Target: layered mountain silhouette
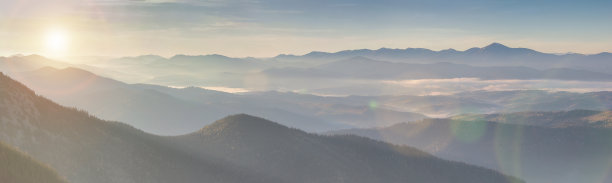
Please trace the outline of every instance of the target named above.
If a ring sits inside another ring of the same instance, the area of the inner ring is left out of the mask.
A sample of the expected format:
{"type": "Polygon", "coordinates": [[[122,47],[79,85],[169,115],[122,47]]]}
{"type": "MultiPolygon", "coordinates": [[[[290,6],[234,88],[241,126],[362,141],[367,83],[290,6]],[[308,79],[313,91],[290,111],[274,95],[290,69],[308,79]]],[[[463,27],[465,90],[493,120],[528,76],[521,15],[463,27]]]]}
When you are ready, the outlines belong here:
{"type": "MultiPolygon", "coordinates": [[[[570,54],[551,54],[539,52],[525,48],[512,48],[496,43],[485,47],[469,49],[465,51],[450,50],[434,51],[420,48],[411,49],[350,50],[333,53],[316,52],[300,56],[281,56],[273,58],[232,58],[220,55],[201,55],[197,56],[179,55],[168,58],[152,55],[117,58],[96,58],[89,60],[74,60],[75,65],[66,64],[36,56],[16,56],[0,58],[0,69],[8,73],[33,70],[46,66],[61,68],[70,66],[88,70],[98,75],[129,83],[144,83],[168,86],[217,86],[262,91],[272,90],[291,91],[302,91],[312,94],[343,95],[395,95],[404,94],[423,95],[418,90],[413,93],[401,93],[403,88],[384,82],[389,80],[434,79],[472,78],[483,80],[492,80],[505,79],[526,81],[530,80],[563,82],[584,81],[577,84],[585,84],[584,88],[592,88],[596,81],[610,81],[612,73],[607,68],[612,67],[612,53],[603,53],[592,55],[570,54]],[[388,88],[383,91],[378,91],[382,88],[388,88]],[[13,65],[23,65],[18,67],[13,65]]],[[[532,85],[518,85],[527,88],[532,85]]]]}
{"type": "Polygon", "coordinates": [[[289,128],[264,119],[245,115],[234,115],[220,120],[194,133],[175,137],[166,137],[151,135],[121,123],[100,120],[84,112],[60,106],[36,94],[23,85],[4,75],[0,75],[0,113],[2,117],[0,121],[0,140],[21,150],[30,156],[48,165],[71,182],[255,182],[452,182],[518,182],[515,178],[505,176],[494,171],[464,164],[440,159],[410,147],[393,145],[354,136],[320,136],[289,128]]]}
{"type": "MultiPolygon", "coordinates": [[[[612,132],[609,128],[591,127],[584,125],[585,118],[598,116],[597,112],[583,111],[571,111],[567,112],[555,112],[500,114],[486,115],[484,119],[469,119],[465,118],[447,119],[429,119],[412,123],[399,124],[384,128],[370,129],[354,129],[331,132],[330,134],[349,134],[362,136],[380,140],[391,143],[413,146],[444,158],[457,161],[472,163],[518,177],[528,182],[540,183],[549,182],[569,183],[576,182],[608,182],[612,181],[609,159],[612,158],[612,132]],[[488,119],[503,121],[503,123],[489,122],[488,119]],[[559,119],[562,115],[568,119],[559,119]],[[574,123],[573,119],[581,119],[574,123]]],[[[598,121],[606,121],[611,118],[604,119],[600,117],[598,121]]]]}
{"type": "Polygon", "coordinates": [[[524,66],[539,69],[564,68],[578,69],[611,74],[610,70],[604,69],[611,66],[612,55],[606,52],[592,55],[576,54],[553,54],[540,52],[526,48],[512,48],[499,43],[494,43],[480,48],[476,47],[463,51],[459,51],[452,49],[437,51],[421,48],[393,49],[383,48],[376,50],[363,49],[357,50],[348,50],[331,53],[325,52],[312,52],[301,56],[291,55],[280,55],[274,58],[274,61],[299,63],[310,62],[311,66],[360,56],[372,59],[404,63],[419,63],[423,64],[427,63],[446,62],[460,64],[466,64],[474,66],[524,66]]]}
{"type": "Polygon", "coordinates": [[[65,183],[66,181],[61,177],[53,170],[47,166],[35,160],[13,148],[6,145],[0,142],[0,181],[8,183],[39,183],[43,182],[48,183],[65,183]]]}
{"type": "MultiPolygon", "coordinates": [[[[544,79],[569,80],[602,81],[611,81],[612,75],[583,70],[564,68],[559,68],[540,70],[527,67],[512,66],[479,67],[462,64],[448,63],[448,62],[429,64],[400,63],[374,60],[361,56],[360,56],[324,64],[310,68],[279,68],[269,69],[263,72],[275,77],[327,78],[368,79],[404,80],[415,79],[441,79],[464,78],[477,78],[485,80],[506,79],[517,79],[521,80],[544,79]]],[[[495,49],[500,46],[493,46],[493,48],[485,48],[485,50],[495,49]]]]}
{"type": "Polygon", "coordinates": [[[315,52],[299,56],[289,55],[282,55],[272,58],[233,58],[220,55],[177,55],[167,58],[155,55],[102,59],[93,59],[93,61],[79,61],[80,65],[71,65],[33,55],[27,56],[0,57],[0,69],[9,72],[31,70],[45,66],[60,67],[72,66],[82,68],[104,76],[130,83],[147,83],[171,86],[212,85],[240,88],[255,88],[263,90],[277,89],[285,87],[299,89],[307,84],[314,85],[306,89],[322,88],[334,84],[315,79],[320,78],[369,79],[386,79],[463,78],[470,77],[488,80],[495,79],[517,79],[521,80],[540,79],[593,81],[608,81],[612,72],[608,68],[612,68],[612,53],[602,53],[589,55],[579,54],[556,54],[544,53],[526,48],[513,48],[497,43],[480,48],[476,47],[463,51],[450,49],[438,51],[421,48],[393,49],[383,48],[376,50],[361,49],[357,50],[347,50],[333,53],[315,52]],[[309,79],[307,81],[295,80],[296,77],[309,79]],[[291,79],[273,76],[292,76],[291,79]]]}
{"type": "Polygon", "coordinates": [[[138,84],[128,84],[96,75],[87,71],[71,67],[60,69],[46,67],[30,72],[23,72],[12,75],[18,80],[28,85],[41,94],[54,100],[63,105],[75,107],[86,110],[97,116],[112,120],[125,121],[148,132],[167,135],[184,134],[225,116],[237,113],[246,113],[260,116],[277,121],[283,121],[284,125],[298,128],[309,131],[319,132],[324,130],[357,127],[372,127],[378,125],[389,125],[410,120],[422,119],[427,116],[409,112],[402,112],[385,109],[372,109],[367,106],[367,102],[351,104],[333,104],[327,98],[305,95],[277,92],[269,92],[246,94],[240,95],[220,92],[191,87],[180,89],[156,85],[138,84]],[[384,114],[385,118],[378,118],[377,114],[384,114]]]}
{"type": "Polygon", "coordinates": [[[484,91],[468,92],[445,96],[372,96],[324,97],[312,95],[282,92],[253,92],[242,94],[232,94],[191,87],[180,89],[156,85],[138,84],[128,84],[99,76],[83,70],[74,68],[58,69],[47,67],[35,71],[12,74],[16,79],[25,83],[43,95],[63,105],[75,107],[86,110],[97,116],[116,121],[125,121],[138,128],[158,134],[172,135],[187,133],[224,116],[237,113],[246,113],[263,117],[276,121],[281,121],[285,125],[313,132],[345,128],[361,128],[389,126],[398,123],[418,120],[428,117],[420,114],[435,116],[447,116],[466,113],[480,113],[571,110],[577,109],[600,110],[611,110],[612,93],[608,92],[574,93],[566,92],[551,92],[536,90],[502,91],[484,91]],[[379,106],[373,108],[368,104],[375,100],[379,106]]]}

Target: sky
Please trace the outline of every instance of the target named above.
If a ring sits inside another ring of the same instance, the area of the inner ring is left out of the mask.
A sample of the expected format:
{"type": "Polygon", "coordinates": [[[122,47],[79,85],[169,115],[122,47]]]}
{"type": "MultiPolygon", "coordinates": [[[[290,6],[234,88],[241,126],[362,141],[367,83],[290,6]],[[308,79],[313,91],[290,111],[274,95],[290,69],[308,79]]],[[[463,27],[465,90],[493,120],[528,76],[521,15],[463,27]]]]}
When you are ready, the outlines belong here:
{"type": "Polygon", "coordinates": [[[178,54],[198,55],[211,54],[220,54],[233,57],[271,57],[280,54],[305,54],[312,51],[323,51],[332,52],[349,49],[408,48],[426,48],[437,50],[452,48],[460,50],[485,46],[493,42],[499,42],[512,47],[526,47],[549,53],[587,53],[612,52],[612,1],[526,0],[360,0],[133,0],[126,1],[113,0],[0,0],[0,55],[7,56],[17,54],[38,54],[54,58],[77,56],[132,56],[148,54],[167,56],[178,54]]]}

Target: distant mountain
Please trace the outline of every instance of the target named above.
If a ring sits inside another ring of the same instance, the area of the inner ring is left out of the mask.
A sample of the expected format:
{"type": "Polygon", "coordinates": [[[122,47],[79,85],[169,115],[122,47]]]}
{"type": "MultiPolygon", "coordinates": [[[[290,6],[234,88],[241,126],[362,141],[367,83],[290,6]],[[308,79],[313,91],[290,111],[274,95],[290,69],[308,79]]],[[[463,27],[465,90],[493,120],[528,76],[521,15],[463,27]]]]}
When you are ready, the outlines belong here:
{"type": "Polygon", "coordinates": [[[30,55],[26,56],[20,55],[8,57],[0,57],[0,71],[6,73],[10,73],[28,71],[50,66],[62,68],[70,65],[69,64],[49,59],[46,58],[39,55],[30,55]]]}
{"type": "Polygon", "coordinates": [[[227,115],[238,113],[246,113],[263,117],[276,121],[281,121],[285,125],[312,132],[319,132],[332,129],[382,127],[404,122],[420,120],[429,116],[444,117],[467,113],[485,113],[539,111],[565,111],[578,109],[599,110],[612,110],[612,92],[575,93],[567,92],[552,92],[537,90],[499,91],[483,91],[467,92],[445,96],[373,96],[325,97],[287,92],[254,92],[239,94],[226,93],[191,87],[180,89],[154,85],[138,84],[127,84],[98,76],[82,70],[71,68],[61,70],[50,68],[13,75],[16,79],[25,83],[42,94],[64,105],[71,106],[86,110],[97,116],[112,120],[127,121],[132,125],[152,133],[171,135],[186,133],[227,115]],[[182,125],[176,125],[167,121],[178,121],[182,125]],[[369,106],[371,102],[376,102],[376,107],[369,106]]]}
{"type": "Polygon", "coordinates": [[[506,113],[484,114],[466,114],[452,117],[453,119],[460,120],[480,120],[497,122],[502,123],[517,124],[539,126],[555,128],[578,127],[608,128],[612,128],[612,111],[575,110],[570,111],[544,112],[528,112],[506,113]]]}
{"type": "Polygon", "coordinates": [[[0,142],[0,182],[7,183],[65,183],[66,181],[50,168],[34,160],[28,156],[0,142]]]}
{"type": "Polygon", "coordinates": [[[36,94],[21,84],[0,74],[0,127],[0,140],[19,149],[44,163],[48,164],[71,182],[222,182],[419,182],[471,182],[521,182],[517,179],[503,175],[494,171],[469,165],[440,159],[410,147],[393,145],[354,136],[320,136],[293,129],[259,118],[246,115],[236,115],[225,118],[205,127],[200,131],[181,136],[171,137],[156,136],[148,134],[121,123],[102,121],[80,111],[60,106],[36,94]]]}
{"type": "Polygon", "coordinates": [[[497,43],[493,43],[489,45],[481,48],[476,47],[463,51],[458,51],[452,49],[437,51],[421,48],[393,49],[383,48],[376,50],[363,49],[357,50],[346,50],[333,53],[323,52],[312,52],[301,56],[289,55],[280,55],[271,59],[279,62],[302,63],[312,66],[355,57],[365,57],[377,60],[405,63],[419,63],[424,64],[429,63],[446,62],[460,64],[466,64],[474,66],[524,66],[539,69],[565,68],[578,69],[612,74],[612,71],[608,70],[612,65],[612,54],[608,53],[603,53],[591,55],[573,54],[563,54],[563,55],[544,53],[526,48],[513,48],[497,43]]]}
{"type": "MultiPolygon", "coordinates": [[[[517,125],[523,123],[530,125],[531,121],[508,121],[504,123],[498,123],[476,120],[426,119],[422,121],[400,124],[384,128],[368,129],[356,129],[336,131],[329,134],[347,134],[358,135],[396,144],[402,144],[416,147],[446,159],[470,163],[497,170],[503,173],[521,178],[527,182],[540,183],[554,182],[561,183],[586,182],[608,182],[612,181],[610,165],[609,161],[612,156],[612,130],[604,128],[569,127],[561,128],[547,128],[540,126],[517,125]]],[[[559,113],[539,113],[544,116],[529,119],[557,118],[559,113]]],[[[567,123],[561,119],[560,124],[567,123]]],[[[581,113],[577,111],[568,113],[581,113]]],[[[518,118],[507,118],[513,120],[518,118]]]]}
{"type": "Polygon", "coordinates": [[[94,63],[89,63],[90,65],[100,67],[110,71],[129,73],[138,76],[133,78],[121,77],[117,77],[113,78],[124,81],[134,83],[134,82],[143,83],[169,85],[202,85],[206,84],[227,85],[234,86],[243,84],[244,78],[252,72],[256,72],[268,67],[271,67],[272,63],[266,62],[260,60],[247,58],[232,58],[221,55],[184,55],[180,54],[167,58],[162,57],[155,55],[147,55],[135,57],[125,57],[106,60],[94,63]]]}
{"type": "Polygon", "coordinates": [[[612,92],[608,91],[582,93],[564,92],[554,92],[542,90],[514,90],[512,91],[482,91],[464,92],[451,95],[431,96],[396,96],[352,97],[352,101],[369,101],[376,100],[383,107],[398,111],[409,111],[429,115],[427,116],[448,117],[461,114],[504,113],[538,111],[567,111],[584,109],[589,110],[603,111],[612,110],[612,92]]]}
{"type": "Polygon", "coordinates": [[[138,84],[128,84],[107,78],[101,77],[86,71],[74,68],[58,69],[47,67],[35,71],[13,74],[16,80],[23,82],[41,94],[54,100],[63,105],[75,107],[86,110],[97,116],[111,120],[126,121],[138,128],[157,134],[170,135],[184,134],[225,116],[237,113],[246,113],[260,116],[277,121],[281,121],[285,125],[312,132],[319,132],[331,129],[362,127],[386,126],[397,123],[427,118],[423,115],[409,112],[402,112],[381,108],[369,108],[367,102],[344,104],[331,102],[329,98],[310,95],[305,95],[277,92],[238,94],[225,93],[193,87],[179,89],[156,85],[138,84]]]}
{"type": "MultiPolygon", "coordinates": [[[[335,78],[358,79],[375,79],[398,80],[423,79],[441,79],[464,78],[477,78],[485,80],[508,79],[528,80],[537,79],[574,80],[593,81],[607,81],[612,80],[612,74],[606,74],[589,71],[564,68],[560,68],[541,70],[534,69],[526,67],[514,66],[478,67],[463,64],[445,63],[421,64],[399,63],[375,60],[360,56],[324,64],[310,68],[276,68],[265,70],[264,73],[274,77],[313,78],[335,78]]],[[[497,50],[499,46],[492,46],[484,48],[486,50],[497,50]]]]}

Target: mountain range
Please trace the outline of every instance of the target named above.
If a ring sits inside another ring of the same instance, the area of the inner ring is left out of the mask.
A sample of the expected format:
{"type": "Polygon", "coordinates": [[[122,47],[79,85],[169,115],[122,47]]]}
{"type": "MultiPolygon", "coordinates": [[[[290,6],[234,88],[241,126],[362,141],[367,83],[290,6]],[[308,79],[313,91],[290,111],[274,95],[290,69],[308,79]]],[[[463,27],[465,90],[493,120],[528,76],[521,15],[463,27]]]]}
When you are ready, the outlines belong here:
{"type": "Polygon", "coordinates": [[[560,68],[572,68],[611,74],[612,72],[608,69],[611,65],[612,53],[604,52],[597,54],[577,54],[573,53],[561,54],[542,53],[528,48],[512,48],[499,43],[493,43],[484,47],[476,47],[461,51],[450,49],[438,51],[422,48],[391,49],[387,48],[383,48],[376,50],[365,49],[353,50],[346,50],[332,53],[326,52],[313,52],[303,55],[298,56],[294,55],[280,55],[272,59],[283,62],[312,62],[308,65],[316,65],[359,56],[377,60],[405,63],[419,63],[424,64],[428,63],[445,62],[460,64],[466,64],[474,66],[525,66],[539,69],[560,68]]]}
{"type": "Polygon", "coordinates": [[[525,80],[544,79],[567,80],[596,81],[610,81],[612,78],[612,74],[607,74],[590,71],[565,68],[553,68],[542,70],[521,66],[499,66],[477,67],[464,64],[460,64],[445,62],[429,64],[400,63],[374,60],[361,56],[360,56],[324,64],[310,68],[277,68],[265,70],[264,73],[273,77],[277,77],[330,78],[362,79],[397,80],[432,79],[473,78],[485,80],[500,80],[504,79],[525,80]]]}
{"type": "Polygon", "coordinates": [[[264,119],[247,115],[233,115],[217,121],[193,133],[179,136],[159,136],[148,134],[123,123],[100,120],[82,111],[61,106],[36,94],[20,83],[0,73],[0,127],[0,141],[12,146],[41,162],[47,164],[71,182],[266,182],[520,182],[518,179],[503,175],[494,171],[461,163],[443,160],[411,147],[394,145],[355,136],[321,136],[286,127],[264,119]]]}
{"type": "Polygon", "coordinates": [[[35,71],[18,73],[12,75],[18,80],[28,85],[41,94],[54,100],[63,105],[75,107],[86,110],[97,116],[110,120],[125,121],[148,132],[166,135],[176,135],[189,132],[222,117],[237,113],[246,113],[280,121],[285,125],[313,132],[320,132],[325,130],[355,127],[373,127],[379,125],[390,125],[396,123],[426,118],[426,116],[415,113],[394,111],[382,108],[368,108],[367,102],[350,104],[335,104],[322,97],[276,92],[254,93],[241,95],[207,90],[201,88],[191,87],[180,89],[148,84],[128,84],[107,78],[101,77],[87,71],[75,68],[56,69],[49,66],[35,71]],[[377,117],[384,114],[385,118],[377,117]]]}
{"type": "Polygon", "coordinates": [[[23,56],[0,57],[0,70],[9,73],[33,70],[48,66],[58,68],[73,67],[86,70],[101,76],[129,83],[142,83],[169,86],[200,86],[237,88],[247,91],[300,91],[310,94],[341,95],[421,95],[431,93],[431,88],[406,87],[390,81],[396,82],[426,79],[476,79],[486,84],[468,83],[464,86],[458,86],[451,84],[436,84],[439,88],[454,92],[467,90],[488,89],[491,81],[506,80],[503,86],[515,86],[509,88],[530,89],[539,86],[553,89],[570,90],[583,89],[591,91],[602,90],[612,87],[601,83],[610,81],[612,73],[607,68],[612,67],[612,53],[603,53],[591,55],[575,54],[548,54],[525,48],[511,48],[498,43],[480,48],[474,48],[463,51],[451,50],[434,51],[422,48],[365,50],[347,50],[334,53],[314,52],[299,56],[280,55],[272,58],[233,58],[220,55],[177,55],[167,58],[155,55],[145,55],[133,57],[109,58],[77,58],[69,63],[48,59],[37,55],[23,56]],[[516,81],[539,82],[534,84],[522,84],[516,81]]]}
{"type": "Polygon", "coordinates": [[[96,75],[87,71],[75,68],[58,69],[47,67],[33,71],[10,74],[16,79],[30,86],[41,94],[64,105],[86,110],[97,116],[110,120],[125,121],[138,128],[155,134],[174,135],[186,133],[227,115],[238,113],[246,113],[281,122],[285,125],[312,132],[350,128],[384,127],[398,123],[420,120],[429,117],[444,117],[467,113],[481,113],[570,110],[576,109],[599,110],[612,110],[612,92],[573,93],[569,92],[553,92],[534,90],[502,91],[483,91],[467,92],[443,96],[364,96],[328,97],[288,92],[250,92],[239,94],[234,94],[208,90],[196,87],[176,88],[146,84],[129,84],[96,75]]]}

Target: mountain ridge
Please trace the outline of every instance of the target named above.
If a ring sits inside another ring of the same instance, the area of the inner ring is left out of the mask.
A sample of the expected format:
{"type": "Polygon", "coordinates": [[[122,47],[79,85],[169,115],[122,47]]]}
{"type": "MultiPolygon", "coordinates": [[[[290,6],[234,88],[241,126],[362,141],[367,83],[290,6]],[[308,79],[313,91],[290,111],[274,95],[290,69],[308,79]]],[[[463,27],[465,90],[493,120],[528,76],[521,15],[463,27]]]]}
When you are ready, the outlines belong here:
{"type": "MultiPolygon", "coordinates": [[[[505,45],[498,42],[494,42],[482,47],[475,47],[466,49],[462,51],[451,48],[437,51],[431,49],[425,48],[390,48],[368,49],[364,49],[344,50],[333,52],[317,51],[313,51],[306,54],[301,55],[285,54],[280,54],[275,57],[300,56],[323,56],[335,54],[358,53],[372,53],[378,51],[387,51],[404,52],[404,53],[417,51],[435,53],[453,52],[466,53],[470,53],[478,51],[488,51],[497,50],[495,51],[504,50],[514,50],[534,53],[547,54],[552,54],[548,53],[542,52],[527,48],[513,48],[505,45]]],[[[581,54],[586,56],[593,55],[598,55],[602,54],[606,55],[606,53],[611,54],[608,52],[599,52],[601,53],[585,54],[581,54]]],[[[571,55],[572,54],[567,53],[560,56],[571,55]]]]}

